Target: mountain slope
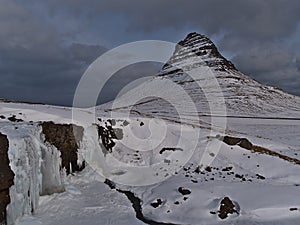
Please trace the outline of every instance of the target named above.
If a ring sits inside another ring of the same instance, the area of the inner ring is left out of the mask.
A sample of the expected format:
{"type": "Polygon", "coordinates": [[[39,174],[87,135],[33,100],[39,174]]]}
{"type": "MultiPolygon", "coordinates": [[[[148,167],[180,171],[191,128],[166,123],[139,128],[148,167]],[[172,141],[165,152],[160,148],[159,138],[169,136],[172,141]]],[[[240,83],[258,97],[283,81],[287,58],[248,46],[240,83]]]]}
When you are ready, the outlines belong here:
{"type": "MultiPolygon", "coordinates": [[[[183,88],[195,104],[200,114],[208,114],[213,113],[209,107],[210,95],[214,98],[225,98],[227,113],[228,115],[237,116],[246,115],[259,116],[297,116],[300,112],[300,97],[294,96],[284,92],[276,88],[261,84],[237,70],[233,64],[221,55],[212,41],[208,38],[202,35],[195,33],[190,33],[185,39],[179,42],[173,54],[169,60],[155,77],[143,85],[132,90],[124,96],[119,97],[122,102],[122,110],[127,110],[125,105],[126,99],[133,98],[143,91],[147,93],[147,86],[152,89],[149,93],[161,92],[163,88],[158,86],[156,90],[152,87],[151,83],[162,82],[170,80],[183,88]],[[208,78],[205,73],[210,73],[217,81],[219,87],[215,84],[209,83],[210,87],[206,87],[208,78]],[[192,78],[188,73],[197,68],[198,73],[192,78]]],[[[150,115],[165,114],[169,112],[171,116],[174,112],[169,105],[165,104],[161,99],[150,97],[145,100],[141,100],[137,106],[133,107],[133,110],[150,115]]],[[[102,109],[114,108],[110,103],[100,107],[102,109]]],[[[177,104],[182,104],[185,102],[180,102],[177,104]]],[[[217,112],[223,114],[226,112],[217,112]]]]}

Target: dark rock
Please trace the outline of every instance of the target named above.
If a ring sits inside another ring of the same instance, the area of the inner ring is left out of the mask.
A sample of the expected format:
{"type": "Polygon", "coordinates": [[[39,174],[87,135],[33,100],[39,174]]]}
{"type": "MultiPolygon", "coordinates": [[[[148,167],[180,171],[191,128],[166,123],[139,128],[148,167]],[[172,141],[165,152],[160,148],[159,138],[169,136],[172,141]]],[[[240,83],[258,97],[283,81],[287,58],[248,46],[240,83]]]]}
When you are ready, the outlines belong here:
{"type": "Polygon", "coordinates": [[[144,126],[144,122],[142,122],[141,121],[140,126],[144,126]]]}
{"type": "Polygon", "coordinates": [[[109,130],[102,126],[98,126],[98,134],[101,139],[101,141],[103,145],[108,152],[112,152],[112,149],[115,145],[115,141],[114,143],[113,139],[110,134],[109,130]]]}
{"type": "Polygon", "coordinates": [[[71,124],[56,124],[52,122],[41,122],[42,131],[45,136],[45,141],[55,146],[61,153],[62,163],[62,167],[66,169],[67,174],[70,174],[72,172],[80,171],[84,168],[84,164],[79,166],[78,162],[78,154],[79,142],[82,141],[83,133],[84,129],[82,127],[71,124]]]}
{"type": "Polygon", "coordinates": [[[251,150],[253,146],[253,145],[248,139],[244,138],[239,138],[227,136],[224,136],[223,138],[223,142],[229,145],[237,145],[248,150],[251,150]]]}
{"type": "Polygon", "coordinates": [[[253,146],[253,145],[250,141],[245,138],[242,138],[240,141],[240,143],[238,145],[243,148],[249,150],[251,150],[253,146]]]}
{"type": "Polygon", "coordinates": [[[173,152],[178,151],[183,151],[183,149],[181,148],[169,147],[165,147],[161,149],[159,153],[162,154],[166,151],[175,151],[173,152]]]}
{"type": "Polygon", "coordinates": [[[158,206],[162,205],[162,203],[163,203],[161,199],[157,199],[156,202],[151,203],[150,205],[155,208],[160,207],[158,206]]]}
{"type": "Polygon", "coordinates": [[[195,173],[199,174],[201,171],[199,166],[198,165],[194,171],[195,173]]]}
{"type": "Polygon", "coordinates": [[[266,178],[264,176],[257,174],[256,173],[257,179],[261,179],[264,180],[266,178]]]}
{"type": "Polygon", "coordinates": [[[211,172],[212,171],[211,167],[208,166],[204,169],[208,172],[211,172]]]}
{"type": "Polygon", "coordinates": [[[231,167],[226,167],[221,170],[223,171],[231,171],[233,167],[229,166],[231,167]]]}
{"type": "Polygon", "coordinates": [[[235,174],[235,177],[241,179],[244,177],[243,175],[235,174]]]}
{"type": "Polygon", "coordinates": [[[238,213],[237,212],[236,208],[235,210],[235,206],[234,204],[230,199],[229,197],[226,197],[221,201],[220,206],[220,211],[219,209],[218,214],[219,218],[224,219],[226,219],[228,216],[228,214],[238,213]]]}
{"type": "Polygon", "coordinates": [[[178,190],[182,195],[187,195],[191,194],[191,191],[187,189],[185,189],[181,187],[179,187],[178,190]]]}
{"type": "Polygon", "coordinates": [[[297,211],[299,209],[297,208],[291,208],[288,210],[293,211],[297,211]]]}
{"type": "Polygon", "coordinates": [[[115,141],[113,140],[119,140],[123,139],[123,130],[119,128],[113,128],[113,127],[109,125],[101,126],[98,125],[98,133],[99,137],[101,140],[102,144],[108,152],[112,152],[112,149],[115,145],[115,141]]]}
{"type": "Polygon", "coordinates": [[[10,163],[8,156],[9,142],[6,135],[4,135],[0,133],[0,224],[2,225],[6,225],[7,221],[6,220],[6,208],[10,201],[9,189],[14,183],[14,174],[10,167],[9,163],[10,163]]]}
{"type": "Polygon", "coordinates": [[[16,116],[14,115],[12,116],[7,118],[9,121],[14,122],[21,122],[24,120],[16,118],[16,116]]]}

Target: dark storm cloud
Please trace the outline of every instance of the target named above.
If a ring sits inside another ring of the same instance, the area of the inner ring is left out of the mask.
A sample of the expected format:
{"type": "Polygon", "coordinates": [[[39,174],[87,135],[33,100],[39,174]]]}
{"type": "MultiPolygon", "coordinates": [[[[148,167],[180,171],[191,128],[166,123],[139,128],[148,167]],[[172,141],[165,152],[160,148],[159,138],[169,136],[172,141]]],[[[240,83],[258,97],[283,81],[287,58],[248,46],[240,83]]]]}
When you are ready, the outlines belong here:
{"type": "MultiPolygon", "coordinates": [[[[85,23],[101,20],[102,16],[109,14],[112,20],[121,18],[119,27],[108,29],[107,34],[115,36],[114,41],[118,43],[125,41],[135,40],[137,38],[166,38],[171,41],[177,41],[182,38],[184,34],[192,30],[203,32],[210,36],[218,35],[222,37],[217,44],[221,45],[221,50],[230,52],[235,55],[233,61],[243,72],[248,73],[257,79],[275,85],[281,85],[282,79],[293,76],[296,82],[299,74],[295,72],[295,66],[300,65],[291,63],[294,60],[298,45],[292,46],[286,43],[295,34],[299,25],[300,17],[300,3],[296,0],[284,1],[286,0],[232,0],[228,1],[218,0],[213,0],[201,1],[197,0],[183,1],[176,0],[152,1],[141,1],[137,0],[123,1],[114,0],[106,1],[91,1],[87,2],[83,0],[72,0],[58,1],[48,1],[48,6],[53,15],[62,15],[71,18],[75,15],[79,15],[84,19],[85,23]],[[126,27],[125,31],[119,28],[126,27]],[[128,37],[122,39],[121,36],[128,37]],[[112,32],[116,29],[116,33],[112,32]],[[167,36],[164,32],[168,32],[167,36]]],[[[91,32],[97,33],[97,29],[91,29],[91,32]]],[[[289,91],[288,85],[285,89],[289,91]]]]}
{"type": "Polygon", "coordinates": [[[298,23],[300,16],[299,12],[300,8],[299,0],[291,0],[287,1],[283,0],[231,0],[227,1],[221,0],[196,0],[182,1],[184,0],[144,1],[137,0],[121,1],[117,0],[103,1],[66,0],[64,1],[55,0],[53,1],[48,1],[49,8],[53,14],[58,13],[65,12],[70,15],[74,14],[86,16],[87,19],[92,19],[108,13],[113,16],[122,15],[129,20],[128,29],[151,32],[168,27],[176,27],[181,29],[184,26],[197,26],[210,34],[224,31],[249,37],[270,38],[291,34],[295,29],[298,23]]]}
{"type": "Polygon", "coordinates": [[[0,26],[0,76],[2,81],[0,85],[0,97],[5,98],[27,101],[43,102],[59,104],[71,104],[77,83],[85,68],[98,56],[106,50],[103,47],[80,44],[69,44],[63,41],[62,35],[61,37],[55,28],[49,24],[39,20],[31,12],[12,1],[1,1],[0,13],[1,17],[0,26]]]}
{"type": "Polygon", "coordinates": [[[107,82],[103,88],[98,98],[98,102],[101,103],[110,101],[114,99],[114,97],[118,95],[120,91],[128,85],[129,85],[133,82],[136,81],[142,77],[147,78],[153,77],[153,75],[157,74],[162,66],[160,63],[148,62],[143,62],[139,63],[135,63],[137,64],[130,65],[122,69],[112,76],[107,82]]]}
{"type": "Polygon", "coordinates": [[[39,46],[39,48],[32,48],[28,49],[21,47],[14,47],[0,50],[0,57],[1,63],[0,70],[2,81],[4,81],[4,87],[2,87],[0,92],[2,97],[4,97],[28,101],[40,101],[59,104],[70,104],[73,98],[73,94],[80,78],[84,71],[91,62],[102,53],[105,51],[102,47],[74,44],[70,46],[62,46],[55,48],[53,43],[49,42],[47,46],[39,46]]]}
{"type": "MultiPolygon", "coordinates": [[[[299,28],[300,14],[300,3],[296,0],[198,0],[185,1],[181,0],[148,1],[132,0],[125,1],[115,0],[104,1],[94,0],[48,0],[42,1],[0,0],[0,77],[4,82],[0,82],[0,95],[3,97],[63,104],[70,104],[78,81],[85,68],[98,56],[106,50],[102,46],[111,47],[131,41],[145,39],[158,39],[176,42],[184,37],[188,32],[197,31],[212,37],[225,55],[232,56],[232,60],[240,70],[262,82],[280,87],[290,92],[299,94],[300,80],[299,46],[300,34],[299,28]]],[[[122,84],[129,82],[155,69],[137,67],[138,71],[134,73],[130,70],[121,72],[121,77],[109,84],[103,101],[118,92],[122,84]],[[117,80],[121,80],[117,86],[117,80]]]]}
{"type": "Polygon", "coordinates": [[[300,72],[297,57],[297,45],[292,49],[291,45],[276,42],[272,43],[266,42],[268,43],[263,42],[257,43],[258,42],[251,43],[251,42],[246,45],[241,45],[232,60],[237,66],[239,70],[261,82],[262,83],[274,86],[279,87],[293,94],[300,95],[300,72]]]}
{"type": "Polygon", "coordinates": [[[279,46],[266,46],[262,47],[260,46],[256,46],[248,51],[244,52],[240,55],[234,57],[233,60],[245,71],[249,72],[251,71],[257,73],[268,72],[272,68],[275,70],[280,70],[286,67],[290,67],[292,63],[293,59],[293,54],[285,49],[280,49],[279,46]]]}
{"type": "Polygon", "coordinates": [[[300,73],[300,57],[297,57],[296,62],[297,68],[300,73]]]}

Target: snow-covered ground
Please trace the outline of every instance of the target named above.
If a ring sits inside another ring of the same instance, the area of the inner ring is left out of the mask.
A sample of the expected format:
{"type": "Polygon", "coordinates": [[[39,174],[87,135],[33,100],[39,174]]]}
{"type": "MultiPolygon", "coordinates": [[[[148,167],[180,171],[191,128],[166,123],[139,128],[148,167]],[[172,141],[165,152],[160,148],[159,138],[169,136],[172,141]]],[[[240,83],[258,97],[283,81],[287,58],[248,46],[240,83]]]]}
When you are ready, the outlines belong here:
{"type": "Polygon", "coordinates": [[[97,174],[91,170],[86,169],[85,171],[75,176],[69,176],[66,181],[66,191],[62,193],[54,194],[50,196],[42,196],[40,199],[39,207],[35,214],[26,216],[20,219],[17,224],[28,225],[46,225],[63,224],[67,225],[80,224],[116,224],[125,225],[130,224],[134,225],[145,224],[135,219],[135,213],[128,199],[123,195],[109,188],[97,174]]]}
{"type": "MultiPolygon", "coordinates": [[[[300,166],[272,156],[252,152],[237,146],[229,146],[213,138],[207,138],[212,134],[208,128],[199,128],[196,123],[195,126],[184,125],[187,130],[193,131],[200,130],[200,144],[188,163],[176,170],[176,174],[161,182],[151,185],[138,187],[116,184],[120,190],[129,190],[142,200],[142,207],[144,216],[158,222],[180,224],[298,224],[300,220],[300,166]],[[210,165],[211,171],[195,172],[207,145],[211,142],[220,142],[221,148],[210,165]],[[213,212],[218,212],[220,202],[226,195],[235,202],[238,209],[238,214],[233,214],[223,221],[213,212]],[[178,190],[179,186],[192,191],[187,195],[182,195],[178,190]],[[158,198],[163,202],[156,209],[150,204],[157,202],[158,198]]],[[[49,196],[33,197],[33,200],[40,199],[33,215],[29,209],[23,211],[28,215],[18,219],[17,225],[53,224],[145,224],[137,219],[131,203],[124,194],[110,188],[103,183],[104,179],[94,168],[87,167],[84,171],[63,178],[65,192],[53,194],[49,196]]],[[[289,156],[300,159],[300,145],[297,133],[300,129],[300,121],[228,118],[227,134],[232,136],[248,138],[252,143],[289,156]]],[[[38,146],[44,146],[38,129],[35,124],[28,126],[28,121],[52,120],[58,123],[67,123],[71,121],[69,108],[46,106],[10,105],[6,103],[1,103],[1,115],[8,117],[13,115],[25,121],[12,123],[3,118],[0,131],[7,134],[12,144],[9,151],[12,161],[16,161],[13,157],[22,158],[22,150],[27,149],[26,140],[33,139],[32,143],[38,146]]],[[[127,148],[122,158],[122,150],[107,154],[112,155],[119,160],[137,166],[149,163],[150,158],[155,161],[163,160],[164,154],[155,153],[157,157],[139,153],[140,160],[136,160],[135,152],[128,156],[131,149],[127,148]]],[[[127,118],[128,125],[121,127],[125,120],[119,119],[114,127],[123,128],[126,137],[126,129],[132,128],[134,133],[141,137],[149,135],[147,130],[147,118],[139,117],[127,118]],[[141,126],[142,121],[145,125],[141,126]]],[[[25,190],[19,192],[19,201],[27,201],[21,194],[27,191],[24,181],[25,177],[41,178],[34,176],[22,175],[28,168],[27,161],[21,169],[11,166],[15,173],[21,176],[15,178],[23,183],[17,182],[12,191],[19,187],[25,190]]],[[[169,121],[165,121],[170,133],[175,133],[182,125],[169,121]]],[[[170,146],[176,140],[169,135],[157,149],[170,146]]],[[[18,209],[22,202],[15,202],[15,206],[11,205],[11,210],[18,209]]],[[[37,185],[40,181],[34,180],[26,184],[37,185]]],[[[36,174],[42,175],[37,162],[36,174]]],[[[104,124],[105,118],[103,113],[100,125],[104,124]]],[[[209,118],[203,117],[203,121],[209,123],[209,118]]],[[[89,133],[88,138],[94,135],[97,139],[97,134],[89,133]]],[[[117,142],[116,149],[123,145],[117,142]]],[[[30,150],[37,155],[39,151],[30,150]]],[[[165,164],[163,169],[169,169],[165,164]]],[[[38,193],[32,186],[33,192],[38,193]]]]}

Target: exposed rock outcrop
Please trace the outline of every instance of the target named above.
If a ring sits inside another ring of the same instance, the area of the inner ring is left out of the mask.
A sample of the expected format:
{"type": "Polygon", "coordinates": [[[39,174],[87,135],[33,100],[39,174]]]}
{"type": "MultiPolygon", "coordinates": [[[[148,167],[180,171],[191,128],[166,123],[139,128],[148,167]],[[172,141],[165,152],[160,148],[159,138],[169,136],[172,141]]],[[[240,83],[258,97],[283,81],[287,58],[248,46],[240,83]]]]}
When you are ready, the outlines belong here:
{"type": "Polygon", "coordinates": [[[191,194],[191,191],[188,189],[182,188],[184,187],[179,187],[178,190],[182,195],[187,195],[191,194]]]}
{"type": "Polygon", "coordinates": [[[253,145],[248,139],[244,138],[239,138],[227,136],[224,136],[223,138],[223,142],[229,145],[237,145],[245,149],[250,150],[252,149],[253,145]]]}
{"type": "Polygon", "coordinates": [[[108,152],[112,152],[112,149],[115,145],[115,141],[113,140],[121,140],[123,137],[123,133],[122,129],[118,128],[113,128],[113,123],[110,122],[110,124],[105,123],[105,126],[102,126],[98,125],[98,133],[99,137],[101,140],[102,144],[108,152]]]}
{"type": "Polygon", "coordinates": [[[9,142],[6,135],[4,135],[0,133],[0,225],[5,225],[7,221],[6,220],[6,208],[10,201],[9,189],[14,183],[14,174],[10,167],[9,163],[8,152],[9,146],[9,142]]]}
{"type": "Polygon", "coordinates": [[[260,146],[254,145],[247,139],[245,138],[241,138],[226,136],[222,137],[220,136],[215,137],[227,144],[233,146],[237,145],[245,149],[262,154],[266,154],[272,156],[277,157],[290,162],[300,165],[300,161],[299,159],[290,157],[271,150],[265,148],[260,146]]]}
{"type": "Polygon", "coordinates": [[[84,131],[83,127],[71,124],[56,124],[52,122],[41,122],[42,131],[45,136],[45,141],[55,146],[61,153],[62,163],[62,167],[66,169],[67,174],[70,174],[72,172],[81,171],[84,167],[84,162],[82,166],[78,162],[78,156],[79,142],[82,141],[83,135],[83,131],[84,131]]]}
{"type": "Polygon", "coordinates": [[[219,218],[224,219],[226,219],[230,213],[231,214],[238,213],[236,209],[235,205],[229,197],[226,197],[221,201],[220,206],[220,211],[219,209],[218,214],[219,218]]]}

